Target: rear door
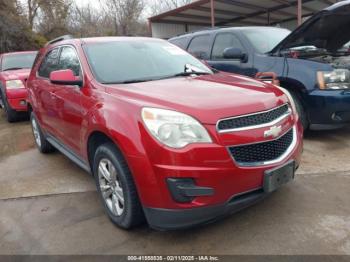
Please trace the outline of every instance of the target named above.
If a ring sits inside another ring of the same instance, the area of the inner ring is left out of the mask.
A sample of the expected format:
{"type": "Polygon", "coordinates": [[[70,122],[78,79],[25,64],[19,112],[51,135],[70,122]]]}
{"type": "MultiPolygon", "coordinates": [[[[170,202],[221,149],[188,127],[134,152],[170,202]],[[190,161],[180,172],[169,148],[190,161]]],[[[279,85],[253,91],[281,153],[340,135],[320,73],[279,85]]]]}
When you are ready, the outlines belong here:
{"type": "Polygon", "coordinates": [[[252,56],[250,56],[247,50],[244,46],[240,40],[238,35],[232,32],[224,32],[216,34],[216,35],[213,43],[210,60],[208,61],[209,65],[218,70],[228,72],[251,76],[254,76],[255,72],[253,69],[252,56]],[[227,48],[239,48],[242,52],[246,54],[247,58],[245,61],[238,59],[228,59],[224,58],[224,50],[227,48]]]}
{"type": "Polygon", "coordinates": [[[57,86],[50,82],[49,77],[51,72],[57,70],[58,66],[58,60],[60,48],[58,47],[51,50],[46,54],[41,63],[38,70],[37,75],[31,83],[31,88],[34,93],[35,98],[37,98],[36,105],[36,112],[37,117],[41,123],[44,128],[51,133],[55,132],[58,117],[55,110],[56,106],[56,102],[54,94],[56,90],[57,86]]]}

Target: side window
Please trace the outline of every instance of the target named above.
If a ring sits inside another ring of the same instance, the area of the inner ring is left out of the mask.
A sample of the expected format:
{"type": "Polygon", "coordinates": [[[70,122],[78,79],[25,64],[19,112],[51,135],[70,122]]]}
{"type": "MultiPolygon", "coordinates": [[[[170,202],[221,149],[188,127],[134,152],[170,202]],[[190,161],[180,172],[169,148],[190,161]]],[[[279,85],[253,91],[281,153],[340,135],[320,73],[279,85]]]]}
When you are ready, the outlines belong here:
{"type": "Polygon", "coordinates": [[[81,75],[81,69],[79,60],[76,52],[74,48],[66,46],[62,48],[59,60],[59,64],[58,66],[59,70],[62,70],[71,69],[76,77],[81,75]]]}
{"type": "Polygon", "coordinates": [[[188,48],[188,52],[192,54],[196,57],[200,59],[208,60],[210,56],[210,36],[208,35],[202,35],[193,38],[188,48]]]}
{"type": "Polygon", "coordinates": [[[50,73],[53,71],[57,70],[57,60],[59,53],[59,48],[56,48],[52,50],[46,55],[41,64],[38,71],[38,75],[45,78],[49,78],[50,73]]]}
{"type": "Polygon", "coordinates": [[[223,34],[218,34],[215,39],[212,52],[212,59],[215,60],[220,60],[224,59],[223,54],[225,49],[228,48],[232,47],[242,49],[240,50],[244,51],[244,48],[239,40],[236,36],[231,33],[221,33],[223,34]]]}

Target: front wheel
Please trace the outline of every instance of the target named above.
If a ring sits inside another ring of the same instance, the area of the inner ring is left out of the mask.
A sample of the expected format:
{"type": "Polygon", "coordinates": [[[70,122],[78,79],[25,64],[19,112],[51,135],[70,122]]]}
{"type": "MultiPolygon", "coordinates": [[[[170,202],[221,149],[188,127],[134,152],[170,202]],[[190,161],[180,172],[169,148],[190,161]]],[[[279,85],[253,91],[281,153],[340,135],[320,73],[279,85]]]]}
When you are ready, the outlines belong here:
{"type": "Polygon", "coordinates": [[[18,121],[19,117],[19,115],[16,111],[11,108],[6,99],[3,95],[1,96],[2,102],[2,106],[4,109],[7,121],[10,123],[12,123],[18,121]]]}
{"type": "Polygon", "coordinates": [[[123,156],[113,143],[105,143],[97,148],[94,159],[93,171],[98,191],[102,200],[106,212],[113,223],[118,226],[125,229],[129,229],[138,225],[144,222],[144,216],[142,208],[131,173],[123,156]]]}

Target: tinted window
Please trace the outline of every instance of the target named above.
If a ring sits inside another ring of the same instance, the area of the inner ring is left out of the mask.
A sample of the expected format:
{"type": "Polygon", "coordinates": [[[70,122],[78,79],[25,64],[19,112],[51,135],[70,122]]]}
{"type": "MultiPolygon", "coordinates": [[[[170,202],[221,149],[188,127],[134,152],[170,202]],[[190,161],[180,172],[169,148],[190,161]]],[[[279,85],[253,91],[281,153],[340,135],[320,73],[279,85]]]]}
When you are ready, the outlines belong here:
{"type": "Polygon", "coordinates": [[[84,49],[91,67],[95,76],[99,82],[107,84],[118,83],[142,81],[148,81],[165,78],[170,78],[185,71],[185,65],[189,64],[198,69],[195,71],[200,71],[212,74],[211,70],[198,60],[180,48],[164,41],[131,41],[116,41],[100,43],[88,43],[84,45],[84,49]]]}
{"type": "Polygon", "coordinates": [[[80,63],[78,57],[74,48],[70,47],[63,47],[61,51],[59,62],[58,69],[59,70],[71,69],[74,73],[75,76],[80,76],[81,72],[80,63]]]}
{"type": "Polygon", "coordinates": [[[33,64],[37,53],[32,53],[28,54],[16,54],[6,55],[3,57],[2,66],[2,71],[10,70],[13,69],[32,68],[32,66],[33,64]]]}
{"type": "Polygon", "coordinates": [[[45,57],[38,71],[39,76],[47,78],[49,78],[50,73],[58,69],[57,62],[58,57],[59,53],[59,49],[57,48],[49,52],[45,57]]]}
{"type": "Polygon", "coordinates": [[[209,59],[210,47],[210,39],[209,35],[202,35],[193,38],[188,48],[188,52],[189,52],[198,58],[207,60],[209,59]]]}
{"type": "Polygon", "coordinates": [[[214,43],[212,54],[212,59],[224,59],[223,54],[225,49],[228,48],[232,47],[241,49],[243,51],[244,49],[241,43],[238,38],[231,33],[223,33],[225,34],[221,34],[217,35],[217,36],[214,43]]]}
{"type": "Polygon", "coordinates": [[[267,28],[259,29],[253,28],[255,29],[250,29],[242,30],[242,32],[248,39],[256,50],[261,53],[266,53],[270,51],[279,43],[290,34],[290,31],[286,29],[276,28],[267,28]]]}

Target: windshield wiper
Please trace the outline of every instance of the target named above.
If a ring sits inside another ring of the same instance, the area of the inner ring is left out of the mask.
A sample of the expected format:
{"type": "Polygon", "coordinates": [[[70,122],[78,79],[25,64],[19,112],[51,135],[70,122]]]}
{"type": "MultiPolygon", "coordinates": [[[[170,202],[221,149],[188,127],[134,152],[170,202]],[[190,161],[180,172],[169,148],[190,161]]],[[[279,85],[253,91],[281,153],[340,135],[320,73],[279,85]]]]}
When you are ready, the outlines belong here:
{"type": "Polygon", "coordinates": [[[185,70],[172,76],[175,77],[184,76],[201,75],[208,75],[212,73],[205,71],[204,71],[197,67],[193,65],[189,64],[185,64],[184,69],[185,70]]]}
{"type": "Polygon", "coordinates": [[[20,70],[25,68],[19,67],[15,67],[11,68],[8,68],[2,71],[7,71],[16,70],[20,70]]]}
{"type": "Polygon", "coordinates": [[[173,77],[185,76],[200,75],[208,75],[211,73],[207,72],[183,72],[173,75],[173,77]]]}

